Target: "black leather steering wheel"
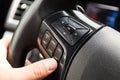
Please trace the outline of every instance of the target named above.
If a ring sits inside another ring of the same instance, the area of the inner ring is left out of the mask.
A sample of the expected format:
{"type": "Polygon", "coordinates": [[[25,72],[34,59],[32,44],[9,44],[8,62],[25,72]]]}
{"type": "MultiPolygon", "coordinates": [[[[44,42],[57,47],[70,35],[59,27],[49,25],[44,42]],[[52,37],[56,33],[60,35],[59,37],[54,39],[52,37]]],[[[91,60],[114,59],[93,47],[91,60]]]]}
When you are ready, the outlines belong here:
{"type": "Polygon", "coordinates": [[[10,55],[8,56],[8,60],[9,60],[13,67],[19,67],[24,66],[24,64],[26,57],[28,51],[33,48],[36,47],[36,41],[39,29],[40,22],[37,22],[42,20],[39,20],[38,9],[38,8],[40,4],[41,3],[37,3],[37,5],[36,6],[32,6],[24,16],[19,25],[18,28],[15,33],[13,38],[9,49],[9,53],[10,55]],[[30,32],[31,31],[33,32],[30,32]]]}
{"type": "Polygon", "coordinates": [[[10,56],[9,54],[8,59],[9,60],[13,67],[19,67],[24,65],[24,62],[28,51],[33,48],[37,47],[37,38],[39,31],[40,26],[43,19],[44,19],[49,15],[52,13],[56,12],[63,9],[68,10],[72,9],[75,5],[76,1],[75,0],[71,0],[71,3],[67,3],[69,2],[69,0],[63,1],[65,0],[56,0],[58,1],[54,0],[49,1],[47,0],[36,0],[32,5],[24,16],[19,25],[18,24],[18,29],[16,30],[14,35],[10,46],[9,52],[10,56]],[[63,3],[66,3],[64,6],[63,3]]]}

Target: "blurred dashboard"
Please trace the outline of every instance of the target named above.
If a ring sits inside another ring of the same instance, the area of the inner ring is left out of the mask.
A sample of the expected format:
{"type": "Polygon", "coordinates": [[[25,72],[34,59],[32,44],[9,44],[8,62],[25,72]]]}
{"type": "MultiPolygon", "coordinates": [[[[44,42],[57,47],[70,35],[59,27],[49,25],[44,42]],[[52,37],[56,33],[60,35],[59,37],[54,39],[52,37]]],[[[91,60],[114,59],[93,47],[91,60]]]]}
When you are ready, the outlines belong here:
{"type": "Polygon", "coordinates": [[[120,3],[120,1],[118,0],[98,0],[100,1],[96,0],[87,0],[85,1],[79,0],[79,4],[83,7],[84,7],[85,11],[86,9],[86,14],[90,17],[94,19],[107,25],[117,30],[118,31],[120,31],[120,5],[117,3],[120,3]]]}
{"type": "Polygon", "coordinates": [[[4,31],[3,37],[6,36],[11,36],[17,27],[23,16],[27,10],[28,8],[29,10],[30,5],[35,1],[33,0],[13,0],[11,3],[10,7],[8,11],[4,25],[5,33],[4,31]]]}

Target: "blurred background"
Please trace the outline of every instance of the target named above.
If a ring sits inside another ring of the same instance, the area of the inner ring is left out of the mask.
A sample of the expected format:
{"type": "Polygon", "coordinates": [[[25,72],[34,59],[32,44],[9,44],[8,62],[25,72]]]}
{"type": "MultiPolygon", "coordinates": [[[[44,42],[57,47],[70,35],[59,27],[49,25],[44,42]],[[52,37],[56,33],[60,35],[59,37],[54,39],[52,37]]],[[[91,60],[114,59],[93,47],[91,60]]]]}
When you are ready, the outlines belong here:
{"type": "MultiPolygon", "coordinates": [[[[86,12],[86,14],[90,17],[107,25],[117,30],[118,31],[120,31],[120,5],[117,3],[120,3],[120,1],[118,0],[78,0],[77,4],[83,7],[86,12]]],[[[1,39],[4,34],[5,34],[6,36],[6,31],[8,35],[9,34],[13,33],[20,21],[25,12],[34,1],[35,0],[0,0],[0,37],[1,39]]]]}

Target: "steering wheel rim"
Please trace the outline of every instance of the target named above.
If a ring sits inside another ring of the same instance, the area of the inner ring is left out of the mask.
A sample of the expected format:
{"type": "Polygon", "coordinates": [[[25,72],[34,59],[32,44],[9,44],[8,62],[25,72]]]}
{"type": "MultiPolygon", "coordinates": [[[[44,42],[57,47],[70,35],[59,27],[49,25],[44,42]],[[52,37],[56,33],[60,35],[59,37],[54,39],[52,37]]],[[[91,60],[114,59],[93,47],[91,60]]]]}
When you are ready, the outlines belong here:
{"type": "Polygon", "coordinates": [[[27,12],[22,19],[15,32],[15,34],[14,34],[10,45],[9,48],[8,60],[13,67],[19,67],[24,66],[25,61],[26,57],[28,51],[33,48],[36,47],[36,42],[38,41],[36,41],[39,29],[40,23],[40,19],[37,11],[38,11],[39,6],[41,2],[38,0],[36,0],[28,10],[27,12]]]}

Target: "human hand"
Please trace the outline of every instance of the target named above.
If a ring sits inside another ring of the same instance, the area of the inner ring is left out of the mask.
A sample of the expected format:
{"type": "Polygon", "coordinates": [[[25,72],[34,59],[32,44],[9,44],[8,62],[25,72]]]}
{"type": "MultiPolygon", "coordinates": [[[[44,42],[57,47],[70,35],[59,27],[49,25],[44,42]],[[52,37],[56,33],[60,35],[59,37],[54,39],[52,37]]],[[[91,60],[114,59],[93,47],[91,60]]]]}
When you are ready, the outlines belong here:
{"type": "Polygon", "coordinates": [[[12,68],[12,67],[9,63],[6,58],[7,58],[7,49],[10,42],[10,38],[4,38],[0,40],[0,80],[39,80],[37,79],[41,80],[53,72],[57,67],[57,62],[53,59],[51,58],[42,60],[37,62],[24,67],[18,68],[12,68]]]}

